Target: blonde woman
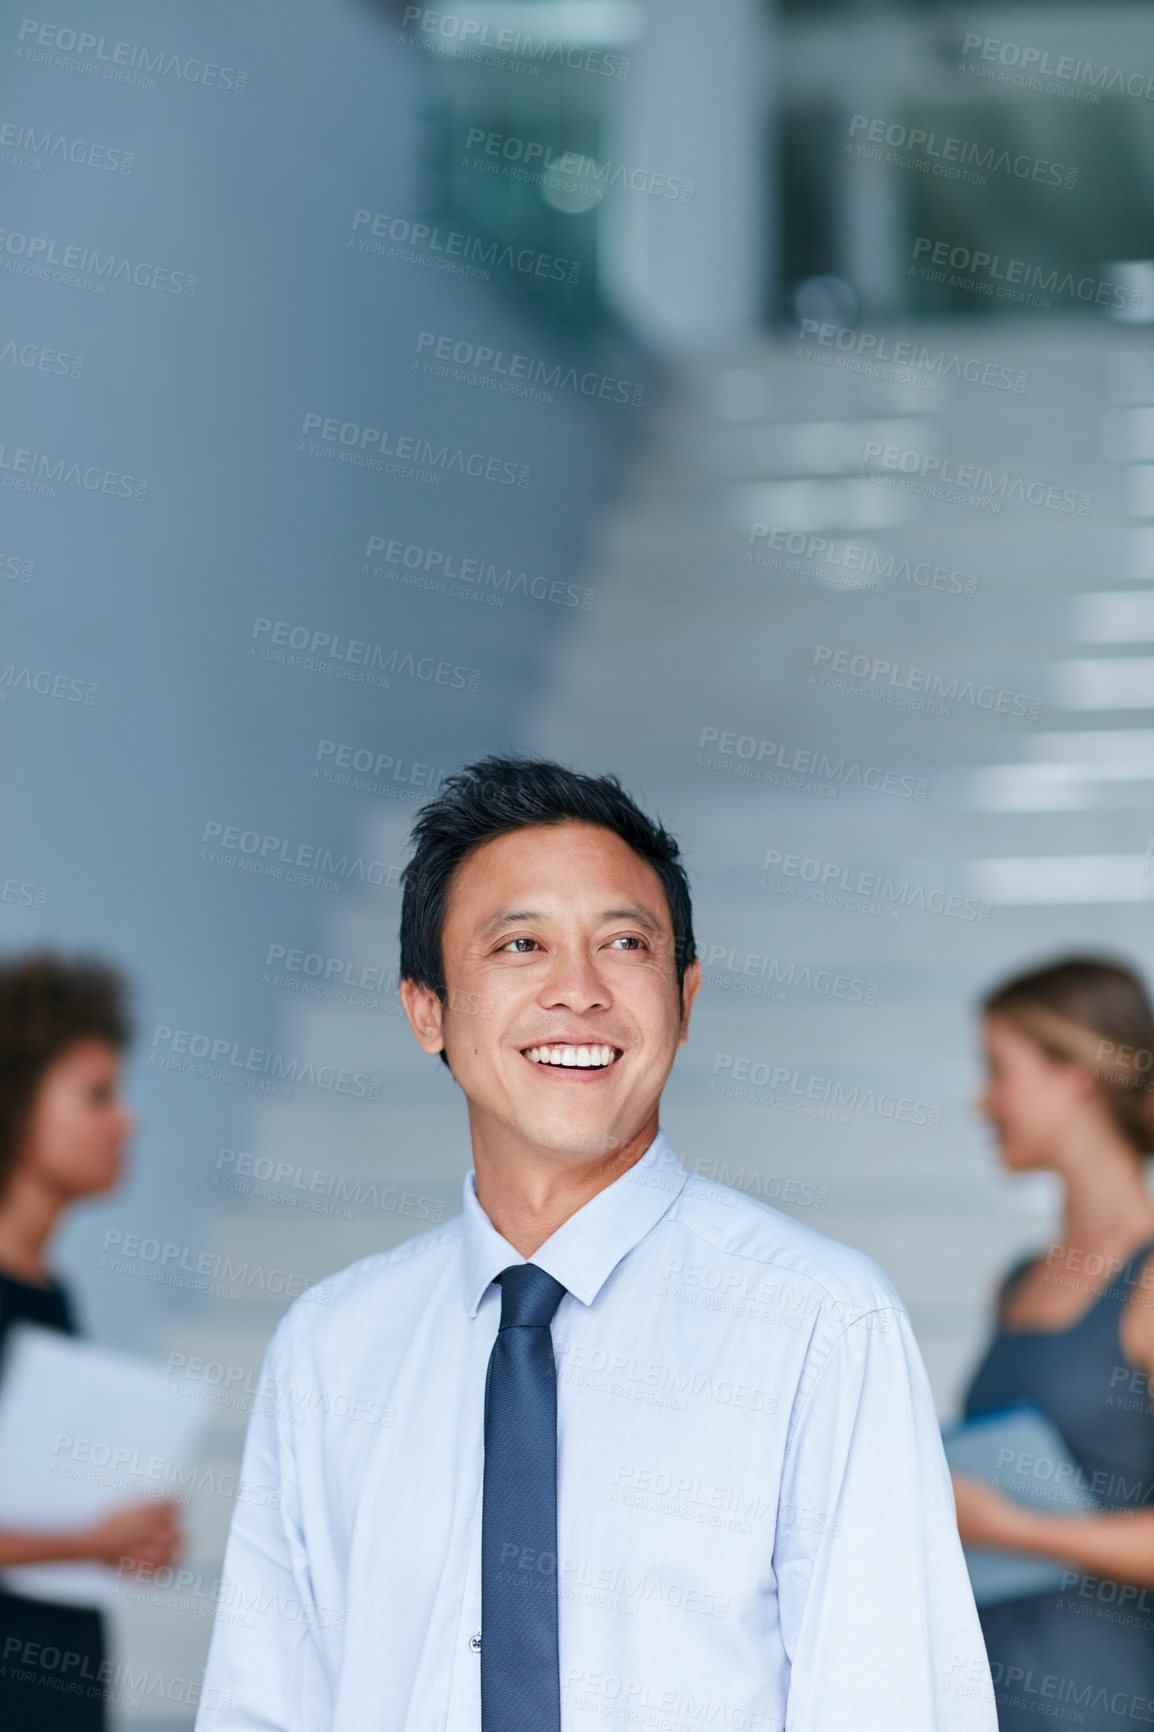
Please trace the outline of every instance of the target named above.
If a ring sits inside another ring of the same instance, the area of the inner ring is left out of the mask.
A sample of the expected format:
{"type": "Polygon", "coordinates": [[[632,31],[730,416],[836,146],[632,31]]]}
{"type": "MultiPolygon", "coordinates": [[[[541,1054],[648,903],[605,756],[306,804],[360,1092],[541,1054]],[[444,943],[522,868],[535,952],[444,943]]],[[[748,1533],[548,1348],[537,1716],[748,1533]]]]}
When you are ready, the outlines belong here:
{"type": "Polygon", "coordinates": [[[1049,1246],[1015,1264],[1001,1286],[995,1335],[970,1385],[965,1404],[967,1420],[1024,1402],[1039,1408],[1063,1436],[1102,1512],[1059,1514],[1023,1507],[977,1480],[954,1476],[959,1529],[966,1544],[1055,1559],[1063,1565],[1062,1591],[987,1605],[980,1613],[998,1699],[1000,1732],[1020,1732],[1051,1716],[1092,1732],[1154,1722],[1154,1422],[1149,1395],[1154,1369],[1154,1202],[1147,1188],[1143,1160],[1154,1148],[1154,1014],[1141,980],[1130,968],[1106,960],[1071,958],[1017,977],[988,995],[982,1007],[988,1082],[978,1105],[994,1131],[1002,1161],[1010,1171],[1051,1170],[1065,1190],[1063,1218],[1049,1246]]]}

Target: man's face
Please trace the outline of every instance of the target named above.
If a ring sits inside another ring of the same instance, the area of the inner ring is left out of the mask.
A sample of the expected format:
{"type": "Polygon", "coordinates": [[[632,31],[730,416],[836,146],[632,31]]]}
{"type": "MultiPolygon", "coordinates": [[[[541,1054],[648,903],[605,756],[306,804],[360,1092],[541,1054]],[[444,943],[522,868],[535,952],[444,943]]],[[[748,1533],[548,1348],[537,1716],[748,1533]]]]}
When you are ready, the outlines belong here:
{"type": "Polygon", "coordinates": [[[402,997],[420,1043],[428,1053],[444,1049],[469,1104],[473,1134],[578,1158],[606,1154],[630,1141],[654,1113],[677,1049],[687,1038],[689,1009],[700,982],[700,964],[692,963],[678,992],[672,924],[664,891],[655,870],[614,833],[598,825],[569,822],[514,831],[481,845],[454,872],[442,937],[447,1006],[411,981],[402,984],[402,997]]]}

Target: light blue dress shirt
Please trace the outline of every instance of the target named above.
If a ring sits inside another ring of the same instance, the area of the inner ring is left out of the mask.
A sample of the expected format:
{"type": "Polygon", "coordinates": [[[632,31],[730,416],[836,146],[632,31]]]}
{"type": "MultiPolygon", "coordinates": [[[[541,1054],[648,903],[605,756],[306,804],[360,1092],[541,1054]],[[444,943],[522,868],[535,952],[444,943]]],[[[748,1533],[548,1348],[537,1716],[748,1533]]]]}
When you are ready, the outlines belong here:
{"type": "MultiPolygon", "coordinates": [[[[956,1531],[951,1490],[927,1379],[907,1316],[890,1282],[870,1259],[741,1194],[686,1173],[660,1131],[640,1162],[575,1213],[531,1258],[567,1288],[551,1328],[558,1365],[558,1564],[562,1722],[565,1732],[602,1732],[608,1722],[669,1732],[997,1732],[984,1646],[956,1531]]],[[[522,1259],[482,1212],[469,1174],[462,1215],[394,1250],[359,1261],[298,1300],[280,1324],[265,1359],[264,1391],[251,1420],[206,1677],[200,1732],[478,1732],[483,1390],[501,1305],[495,1274],[522,1259]]],[[[541,1591],[536,1556],[517,1553],[507,1563],[528,1594],[541,1591]]]]}

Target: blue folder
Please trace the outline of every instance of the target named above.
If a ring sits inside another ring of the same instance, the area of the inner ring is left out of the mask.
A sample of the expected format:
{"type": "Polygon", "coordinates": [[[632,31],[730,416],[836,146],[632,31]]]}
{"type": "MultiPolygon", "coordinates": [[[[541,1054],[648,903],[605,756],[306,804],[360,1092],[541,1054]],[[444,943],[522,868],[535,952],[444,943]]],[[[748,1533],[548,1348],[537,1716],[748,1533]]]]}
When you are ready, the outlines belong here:
{"type": "MultiPolygon", "coordinates": [[[[943,1444],[950,1469],[987,1482],[1018,1503],[1057,1514],[1072,1515],[1101,1507],[1063,1437],[1046,1415],[1032,1404],[1021,1403],[943,1429],[943,1444]]],[[[982,1605],[1060,1591],[1066,1566],[1047,1558],[989,1548],[963,1548],[976,1603],[982,1605]]]]}

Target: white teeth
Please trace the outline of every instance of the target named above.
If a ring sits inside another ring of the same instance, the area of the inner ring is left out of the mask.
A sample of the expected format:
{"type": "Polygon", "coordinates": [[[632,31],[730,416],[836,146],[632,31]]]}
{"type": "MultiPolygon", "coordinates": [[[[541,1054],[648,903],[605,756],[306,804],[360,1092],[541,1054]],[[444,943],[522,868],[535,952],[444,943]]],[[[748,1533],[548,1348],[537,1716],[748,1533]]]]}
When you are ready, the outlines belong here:
{"type": "Polygon", "coordinates": [[[557,1065],[568,1068],[605,1068],[613,1062],[616,1049],[607,1044],[577,1046],[569,1045],[543,1046],[526,1049],[526,1056],[534,1063],[557,1065]]]}

